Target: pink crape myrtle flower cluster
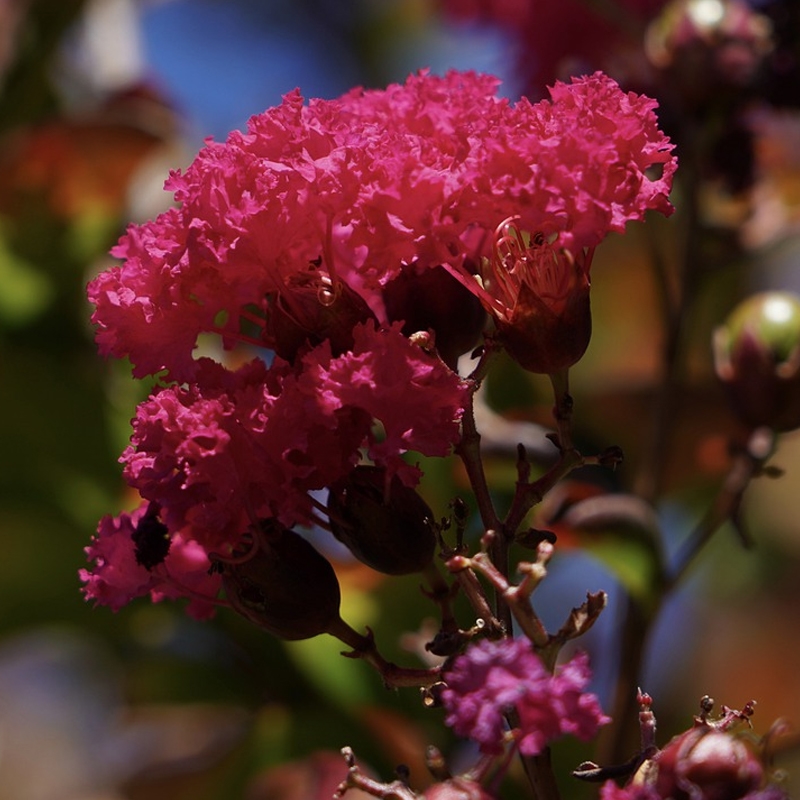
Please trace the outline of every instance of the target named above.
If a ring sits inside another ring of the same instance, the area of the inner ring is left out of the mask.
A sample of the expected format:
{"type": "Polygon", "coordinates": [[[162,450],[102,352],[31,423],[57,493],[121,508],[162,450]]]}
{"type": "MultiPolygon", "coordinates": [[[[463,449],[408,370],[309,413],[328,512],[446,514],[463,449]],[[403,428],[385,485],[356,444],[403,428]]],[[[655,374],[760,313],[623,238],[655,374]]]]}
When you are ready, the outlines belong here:
{"type": "MultiPolygon", "coordinates": [[[[548,752],[550,743],[566,734],[587,740],[609,721],[591,691],[588,658],[582,651],[557,666],[560,649],[590,630],[607,602],[605,592],[590,592],[555,634],[548,632],[530,599],[553,553],[554,536],[546,530],[522,529],[531,509],[578,465],[614,466],[622,458],[617,447],[586,457],[572,443],[568,369],[582,357],[591,337],[590,272],[594,250],[608,236],[650,212],[672,213],[668,198],[676,165],[672,144],[659,129],[652,99],[626,92],[601,72],[551,87],[549,100],[511,102],[497,96],[498,82],[490,76],[453,72],[441,77],[422,72],[382,91],[355,90],[335,100],[305,102],[296,91],[220,143],[209,141],[185,172],[173,172],[166,184],[177,204],[151,222],[130,227],[113,252],[121,262],[94,278],[88,290],[100,353],[130,360],[135,377],[156,376],[157,386],[135,412],[130,442],[121,457],[124,479],[139,501],[134,510],[101,519],[81,574],[85,598],[117,610],[137,597],[187,601],[188,613],[203,618],[222,605],[284,641],[331,634],[378,670],[387,687],[420,687],[427,707],[442,707],[445,723],[480,749],[475,763],[456,777],[431,757],[432,786],[420,796],[406,783],[381,784],[362,772],[346,748],[347,776],[336,796],[357,787],[380,799],[491,798],[518,753],[540,798],[558,798],[548,752]],[[509,510],[500,518],[483,465],[473,398],[501,348],[525,370],[548,375],[555,393],[556,461],[532,481],[525,447],[518,447],[517,480],[509,510]],[[441,626],[425,646],[425,667],[401,667],[381,656],[371,630],[362,635],[341,618],[337,570],[313,544],[327,532],[368,567],[391,576],[422,572],[427,596],[440,612],[441,626]],[[469,553],[467,502],[453,497],[449,516],[438,518],[417,489],[423,475],[418,460],[453,455],[460,457],[483,527],[478,552],[469,553]],[[533,554],[512,584],[509,551],[515,543],[533,554]],[[455,597],[473,607],[473,625],[462,629],[455,597]],[[315,539],[295,530],[315,527],[315,539]]],[[[776,800],[760,755],[727,730],[751,713],[726,712],[721,722],[708,721],[657,750],[649,698],[641,697],[642,750],[622,768],[583,762],[575,776],[601,782],[604,799],[776,800]]]]}
{"type": "Polygon", "coordinates": [[[447,687],[442,694],[442,702],[447,713],[446,722],[457,733],[478,743],[483,753],[502,753],[508,710],[513,708],[519,725],[512,733],[521,753],[528,756],[538,755],[548,743],[567,733],[584,740],[593,738],[600,726],[610,721],[603,713],[595,695],[584,691],[591,677],[587,655],[582,652],[577,654],[553,675],[548,671],[528,640],[520,638],[495,641],[485,640],[471,647],[457,659],[445,674],[447,687]]]}
{"type": "Polygon", "coordinates": [[[621,91],[615,82],[600,73],[553,87],[551,100],[533,105],[524,98],[514,105],[496,95],[499,81],[489,76],[452,72],[443,78],[424,73],[383,91],[356,90],[334,101],[313,100],[306,106],[297,91],[285,97],[281,105],[251,119],[246,133],[233,132],[225,143],[209,142],[185,173],[173,172],[166,185],[180,204],[144,226],[132,226],[113,252],[125,262],[97,277],[88,288],[102,354],[132,359],[137,377],[165,370],[172,381],[194,380],[200,366],[191,356],[200,332],[215,331],[231,342],[240,339],[243,309],[267,318],[270,298],[278,296],[284,306],[295,310],[306,293],[315,298],[326,282],[345,284],[364,301],[381,326],[387,323],[383,289],[409,264],[419,272],[443,265],[455,270],[491,254],[491,234],[503,220],[515,216],[521,229],[552,235],[575,256],[652,209],[670,214],[668,196],[676,163],[667,139],[658,128],[652,99],[621,91]],[[651,178],[651,168],[659,164],[661,173],[651,178]]]}
{"type": "MultiPolygon", "coordinates": [[[[112,253],[122,262],[97,276],[88,287],[99,349],[104,356],[130,359],[135,376],[157,375],[162,384],[136,411],[131,442],[121,458],[127,483],[142,499],[137,511],[103,519],[87,552],[91,566],[82,572],[86,598],[117,609],[136,597],[189,598],[189,612],[202,617],[212,611],[223,586],[213,559],[241,559],[266,521],[272,532],[320,522],[321,502],[314,493],[345,479],[358,467],[371,464],[385,471],[385,485],[415,486],[421,475],[408,453],[445,457],[460,440],[460,420],[474,387],[456,372],[457,357],[478,344],[486,310],[519,352],[521,327],[540,337],[535,319],[542,309],[557,317],[573,291],[588,292],[590,253],[607,235],[652,210],[671,213],[668,197],[676,164],[672,147],[657,125],[653,100],[622,90],[601,73],[554,85],[549,101],[512,103],[497,96],[498,81],[491,76],[454,72],[441,77],[422,72],[384,90],[354,90],[337,99],[304,101],[296,90],[221,143],[208,141],[187,170],[172,172],[166,184],[177,204],[149,223],[130,226],[112,253]],[[215,334],[225,349],[249,347],[248,362],[234,370],[197,352],[199,338],[215,334]],[[497,235],[517,244],[498,252],[497,235]]],[[[567,354],[566,366],[582,354],[588,338],[567,354]]],[[[544,359],[541,372],[563,364],[544,359]]]]}

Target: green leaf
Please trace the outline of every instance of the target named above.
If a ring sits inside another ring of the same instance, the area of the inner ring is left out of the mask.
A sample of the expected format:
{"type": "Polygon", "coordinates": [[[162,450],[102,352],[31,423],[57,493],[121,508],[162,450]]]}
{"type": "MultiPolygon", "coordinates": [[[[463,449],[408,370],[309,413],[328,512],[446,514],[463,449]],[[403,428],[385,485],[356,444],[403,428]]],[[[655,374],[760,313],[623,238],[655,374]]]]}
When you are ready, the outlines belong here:
{"type": "Polygon", "coordinates": [[[606,494],[587,498],[572,505],[558,521],[560,527],[565,526],[577,535],[582,548],[603,563],[637,602],[647,611],[654,611],[662,592],[664,581],[664,563],[658,519],[652,507],[638,497],[622,494],[606,494]]]}
{"type": "Polygon", "coordinates": [[[34,266],[11,251],[2,237],[0,237],[0,295],[0,320],[10,327],[23,326],[36,318],[45,311],[53,299],[55,293],[52,281],[34,266]]]}

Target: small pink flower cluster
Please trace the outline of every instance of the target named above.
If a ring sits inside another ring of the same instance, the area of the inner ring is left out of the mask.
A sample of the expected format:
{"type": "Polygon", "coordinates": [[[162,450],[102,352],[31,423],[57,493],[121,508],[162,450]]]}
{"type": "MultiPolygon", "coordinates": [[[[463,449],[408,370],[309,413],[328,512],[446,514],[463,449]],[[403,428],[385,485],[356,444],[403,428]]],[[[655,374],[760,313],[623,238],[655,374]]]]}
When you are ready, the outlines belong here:
{"type": "Polygon", "coordinates": [[[537,755],[552,741],[565,734],[572,734],[583,740],[592,739],[599,727],[611,721],[602,712],[596,696],[583,691],[591,677],[586,653],[578,653],[553,675],[549,673],[527,639],[506,639],[498,641],[483,641],[469,648],[464,655],[457,657],[451,669],[444,675],[447,686],[441,697],[447,714],[446,723],[458,734],[476,741],[484,753],[500,753],[503,749],[507,715],[510,711],[519,722],[512,735],[522,753],[529,756],[537,755]]]}
{"type": "MultiPolygon", "coordinates": [[[[416,485],[420,470],[402,460],[407,451],[443,457],[458,440],[460,420],[470,388],[453,370],[458,354],[475,346],[483,320],[478,299],[494,314],[497,304],[471,272],[491,256],[495,228],[511,216],[520,230],[540,233],[561,255],[547,266],[589,269],[585,252],[650,209],[670,213],[668,195],[676,163],[667,138],[658,130],[652,100],[627,92],[600,73],[553,87],[551,101],[510,103],[496,96],[498,82],[492,77],[454,71],[441,78],[423,72],[383,91],[355,90],[336,100],[305,103],[296,91],[222,143],[208,142],[185,172],[173,172],[166,184],[178,203],[153,221],[130,227],[113,252],[123,262],[96,277],[89,286],[98,346],[103,355],[130,358],[135,376],[158,374],[166,383],[137,409],[131,444],[122,456],[125,478],[143,501],[137,513],[103,520],[88,552],[93,567],[82,572],[86,597],[117,608],[138,595],[192,597],[194,613],[207,612],[220,586],[219,575],[203,575],[211,554],[229,559],[241,549],[242,537],[270,519],[287,528],[315,520],[312,493],[345,478],[360,462],[375,464],[410,487],[416,485]],[[244,345],[273,351],[268,364],[258,358],[233,371],[195,353],[201,334],[216,333],[226,348],[244,345]],[[421,305],[431,309],[418,340],[407,324],[421,305]],[[434,348],[449,336],[460,348],[441,359],[434,348]],[[437,301],[457,293],[467,296],[445,304],[450,317],[438,320],[437,301]],[[147,549],[160,538],[167,540],[166,556],[150,559],[147,549]],[[438,297],[420,299],[421,287],[435,286],[438,297]],[[463,312],[471,301],[479,315],[463,312]]],[[[509,327],[522,315],[531,331],[536,304],[526,295],[526,315],[500,312],[509,327]]],[[[546,261],[523,253],[509,268],[522,273],[546,261]]],[[[544,284],[515,274],[514,286],[544,284]]],[[[573,286],[555,277],[547,284],[573,286]]]]}

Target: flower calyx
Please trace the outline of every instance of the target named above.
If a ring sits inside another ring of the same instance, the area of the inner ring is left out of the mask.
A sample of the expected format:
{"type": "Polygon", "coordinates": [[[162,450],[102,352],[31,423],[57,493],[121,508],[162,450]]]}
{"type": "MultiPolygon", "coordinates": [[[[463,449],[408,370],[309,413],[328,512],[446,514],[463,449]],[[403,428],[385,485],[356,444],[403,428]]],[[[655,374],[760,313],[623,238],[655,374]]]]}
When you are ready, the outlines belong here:
{"type": "Polygon", "coordinates": [[[355,557],[376,571],[392,575],[402,575],[422,571],[432,562],[436,543],[432,510],[415,490],[407,486],[395,475],[389,475],[383,467],[359,465],[348,475],[330,488],[328,501],[331,529],[337,539],[348,547],[355,557]]]}
{"type": "Polygon", "coordinates": [[[484,281],[482,300],[494,317],[499,339],[514,360],[527,370],[542,374],[555,374],[575,364],[585,353],[591,337],[590,281],[589,277],[593,248],[581,250],[576,254],[557,246],[557,241],[540,232],[530,234],[520,229],[518,218],[512,217],[503,221],[496,229],[492,255],[484,281]]]}
{"type": "Polygon", "coordinates": [[[253,623],[284,640],[307,639],[332,630],[339,621],[340,592],[338,580],[330,563],[308,542],[296,533],[273,520],[261,522],[261,528],[248,535],[247,552],[226,557],[216,555],[210,556],[213,568],[221,574],[223,587],[227,600],[235,611],[253,623]]]}

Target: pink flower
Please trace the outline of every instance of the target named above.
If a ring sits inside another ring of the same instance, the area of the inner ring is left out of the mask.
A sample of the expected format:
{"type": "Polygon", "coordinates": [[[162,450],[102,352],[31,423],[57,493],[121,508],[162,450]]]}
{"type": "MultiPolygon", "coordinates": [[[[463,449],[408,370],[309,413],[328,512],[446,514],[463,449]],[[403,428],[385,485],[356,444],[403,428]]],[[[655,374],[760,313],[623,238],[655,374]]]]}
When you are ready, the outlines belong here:
{"type": "Polygon", "coordinates": [[[152,513],[147,502],[131,513],[124,513],[115,518],[107,516],[100,521],[96,535],[86,552],[91,567],[80,571],[84,595],[87,599],[116,611],[136,597],[148,595],[156,602],[165,598],[189,597],[191,601],[186,611],[198,618],[208,617],[212,612],[221,583],[219,576],[209,574],[210,563],[205,554],[197,545],[174,533],[170,538],[168,550],[157,563],[146,566],[142,563],[141,549],[135,542],[137,532],[152,513]]]}
{"type": "Polygon", "coordinates": [[[206,553],[229,554],[245,532],[260,519],[275,517],[288,526],[312,522],[312,505],[308,492],[329,486],[348,474],[360,460],[362,446],[374,462],[388,467],[409,485],[416,484],[420,472],[400,458],[411,449],[432,457],[446,455],[459,438],[459,420],[466,401],[467,386],[444,364],[408,340],[395,328],[377,331],[372,323],[354,329],[355,349],[335,358],[326,343],[307,353],[294,368],[278,359],[270,368],[258,359],[231,373],[208,359],[198,363],[197,384],[162,388],[138,407],[131,444],[122,456],[126,479],[144,498],[158,505],[163,524],[199,543],[206,553]],[[384,433],[379,439],[374,432],[376,421],[384,433]]]}
{"type": "Polygon", "coordinates": [[[352,351],[330,360],[322,350],[311,354],[305,360],[307,368],[299,379],[308,394],[319,394],[325,398],[328,413],[347,408],[363,410],[369,416],[370,428],[364,431],[370,459],[390,467],[390,472],[397,472],[407,485],[415,485],[419,477],[398,457],[411,449],[428,456],[446,456],[460,437],[460,418],[467,401],[468,387],[440,362],[404,337],[396,325],[382,332],[369,323],[354,330],[355,343],[352,351]],[[383,434],[379,440],[372,432],[371,420],[380,421],[383,434]]]}
{"type": "MultiPolygon", "coordinates": [[[[286,527],[313,522],[316,506],[309,493],[338,483],[364,459],[385,470],[386,478],[414,486],[421,472],[405,455],[445,456],[456,443],[469,388],[443,361],[404,336],[403,298],[414,296],[416,277],[438,275],[423,285],[453,292],[455,302],[431,303],[433,337],[468,289],[503,325],[537,327],[539,320],[530,308],[567,309],[576,286],[588,296],[588,270],[592,247],[650,209],[670,213],[668,197],[675,165],[669,142],[657,128],[653,100],[626,93],[601,73],[553,88],[551,102],[513,104],[496,96],[497,79],[455,71],[441,77],[422,72],[382,91],[356,89],[335,100],[304,102],[296,91],[220,143],[209,141],[185,172],[173,172],[166,184],[178,205],[145,225],[132,225],[112,253],[124,262],[96,277],[88,287],[101,353],[131,359],[135,375],[159,374],[166,382],[137,409],[130,445],[122,455],[125,479],[153,509],[136,517],[105,518],[89,553],[93,568],[85,573],[86,595],[116,607],[137,595],[213,597],[197,570],[213,555],[230,559],[245,536],[273,518],[286,527]],[[470,269],[491,254],[495,227],[513,215],[518,229],[548,244],[539,250],[526,247],[493,263],[494,274],[481,285],[470,269]],[[227,348],[242,344],[275,351],[270,367],[257,359],[234,371],[193,354],[200,334],[216,333],[227,348]]],[[[466,330],[448,338],[448,364],[472,347],[481,316],[470,311],[466,330]]],[[[571,712],[579,735],[585,728],[578,699],[571,712]]],[[[564,704],[573,695],[554,683],[564,704]]]]}
{"type": "Polygon", "coordinates": [[[228,347],[242,338],[274,346],[269,318],[275,302],[290,310],[294,293],[307,292],[334,300],[341,284],[360,297],[381,325],[387,322],[381,290],[410,263],[420,271],[442,265],[456,272],[490,254],[492,232],[501,221],[516,215],[522,230],[557,238],[557,245],[576,256],[651,209],[670,213],[668,198],[675,162],[669,142],[658,129],[652,99],[622,92],[615,82],[600,73],[552,88],[552,99],[534,105],[524,99],[514,105],[496,96],[496,78],[452,71],[442,78],[423,72],[385,90],[355,90],[333,101],[312,100],[306,107],[297,92],[286,96],[282,104],[250,119],[247,133],[233,132],[225,143],[209,142],[185,173],[174,172],[167,183],[179,205],[151,222],[131,227],[113,252],[125,262],[100,275],[88,286],[99,348],[104,354],[131,358],[136,376],[166,371],[172,380],[193,380],[198,368],[191,355],[200,332],[217,332],[228,347]]]}
{"type": "Polygon", "coordinates": [[[583,691],[590,678],[587,655],[579,653],[554,675],[549,674],[527,639],[508,639],[495,642],[485,640],[469,648],[464,655],[458,657],[445,676],[447,687],[441,696],[447,713],[446,722],[457,734],[473,739],[486,754],[502,752],[506,713],[511,710],[517,714],[518,726],[512,733],[524,755],[537,755],[553,740],[564,734],[569,733],[586,740],[594,736],[600,726],[610,721],[602,712],[596,697],[583,691]]]}
{"type": "MultiPolygon", "coordinates": [[[[481,281],[476,280],[463,265],[450,265],[451,273],[476,295],[495,320],[500,340],[516,361],[533,372],[554,374],[574,364],[584,353],[591,338],[590,268],[595,247],[612,231],[623,232],[628,221],[641,220],[648,209],[671,213],[668,194],[676,164],[669,141],[658,131],[653,111],[655,103],[647,98],[621,92],[616,84],[600,73],[551,88],[552,101],[530,106],[531,118],[518,143],[508,138],[506,144],[535,155],[532,177],[538,185],[531,204],[520,203],[519,212],[501,222],[491,238],[491,254],[475,260],[481,263],[481,281]],[[660,177],[651,177],[647,170],[660,167],[660,177]]],[[[531,167],[520,165],[508,173],[525,176],[531,167]]]]}

